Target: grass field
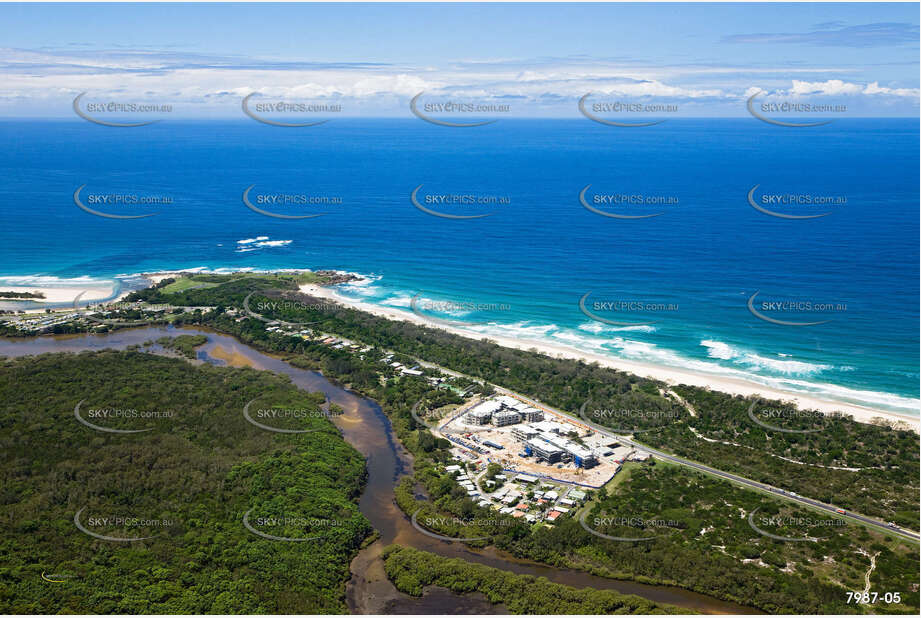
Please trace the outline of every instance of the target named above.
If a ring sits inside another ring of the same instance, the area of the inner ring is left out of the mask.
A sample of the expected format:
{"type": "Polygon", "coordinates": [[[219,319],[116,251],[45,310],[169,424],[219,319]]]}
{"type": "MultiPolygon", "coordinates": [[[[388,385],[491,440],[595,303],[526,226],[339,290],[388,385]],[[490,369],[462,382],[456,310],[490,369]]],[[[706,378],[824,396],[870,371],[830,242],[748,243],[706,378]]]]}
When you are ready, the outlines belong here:
{"type": "Polygon", "coordinates": [[[220,284],[200,281],[193,277],[182,277],[162,288],[164,293],[171,294],[185,291],[191,289],[201,289],[215,287],[220,284]]]}
{"type": "Polygon", "coordinates": [[[164,294],[173,294],[195,289],[203,289],[212,288],[231,281],[248,278],[272,278],[282,280],[291,280],[298,284],[304,284],[321,282],[323,277],[313,272],[292,272],[288,273],[236,273],[232,275],[198,274],[187,276],[181,276],[173,282],[161,289],[164,294]]]}

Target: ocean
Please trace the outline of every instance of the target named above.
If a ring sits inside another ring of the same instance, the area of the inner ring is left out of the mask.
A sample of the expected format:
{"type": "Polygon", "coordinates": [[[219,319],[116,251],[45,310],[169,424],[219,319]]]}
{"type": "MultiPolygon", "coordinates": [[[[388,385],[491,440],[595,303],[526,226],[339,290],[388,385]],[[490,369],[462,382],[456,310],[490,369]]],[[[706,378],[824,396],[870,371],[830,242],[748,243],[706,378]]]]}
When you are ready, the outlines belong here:
{"type": "Polygon", "coordinates": [[[916,119],[839,119],[823,127],[783,128],[750,119],[674,119],[648,128],[609,127],[585,120],[505,120],[472,129],[437,126],[414,119],[339,119],[316,127],[282,128],[246,121],[168,121],[132,129],[100,126],[78,120],[0,121],[0,287],[119,279],[127,287],[138,285],[137,273],[181,269],[340,269],[367,277],[342,289],[347,296],[459,322],[481,332],[538,339],[623,358],[750,380],[791,391],[917,415],[919,406],[919,125],[916,119]],[[88,211],[121,215],[158,214],[138,219],[112,219],[88,211]],[[291,216],[323,214],[307,219],[279,219],[254,210],[291,216]],[[241,198],[248,187],[250,207],[241,198]]]}

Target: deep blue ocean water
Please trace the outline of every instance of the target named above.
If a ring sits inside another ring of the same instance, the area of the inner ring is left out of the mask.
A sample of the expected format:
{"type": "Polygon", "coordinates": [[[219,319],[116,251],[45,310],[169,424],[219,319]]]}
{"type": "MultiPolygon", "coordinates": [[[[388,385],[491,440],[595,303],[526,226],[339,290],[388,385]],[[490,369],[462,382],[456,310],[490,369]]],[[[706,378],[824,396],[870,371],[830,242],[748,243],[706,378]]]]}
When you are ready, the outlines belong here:
{"type": "Polygon", "coordinates": [[[480,312],[428,306],[434,316],[488,324],[476,328],[486,333],[528,336],[631,359],[745,377],[778,387],[917,414],[919,390],[919,126],[916,119],[851,119],[806,129],[781,128],[749,119],[672,120],[650,128],[611,128],[584,120],[504,120],[484,127],[457,129],[430,125],[418,120],[338,120],[313,128],[277,128],[250,121],[207,122],[173,121],[132,129],[102,127],[78,120],[0,123],[0,286],[81,277],[103,279],[151,271],[204,267],[212,269],[334,268],[365,274],[370,280],[343,290],[355,298],[406,308],[414,295],[433,301],[493,304],[480,312]],[[274,207],[276,213],[324,212],[326,216],[302,220],[279,220],[248,210],[241,201],[242,190],[255,184],[252,195],[274,193],[336,196],[342,205],[274,207]],[[85,184],[83,195],[112,193],[171,196],[173,204],[149,207],[93,207],[108,213],[160,213],[145,219],[115,220],[89,215],[74,204],[73,191],[85,184]],[[833,213],[820,219],[790,220],[763,215],[748,204],[747,193],[757,184],[757,193],[844,197],[847,202],[826,207],[771,205],[775,211],[800,214],[833,213]],[[629,221],[588,212],[579,202],[579,192],[590,183],[587,195],[622,194],[670,198],[664,206],[595,206],[611,212],[662,215],[629,221]],[[780,325],[754,317],[745,304],[759,290],[758,302],[785,300],[830,302],[830,312],[762,311],[785,322],[829,321],[811,326],[780,325]],[[426,195],[500,196],[509,203],[445,207],[423,202],[426,195]],[[419,184],[422,204],[448,214],[492,214],[480,219],[460,220],[431,216],[413,206],[409,195],[419,184]],[[672,304],[670,310],[608,310],[596,300],[672,304]],[[587,306],[602,318],[641,326],[615,326],[587,317],[577,303],[588,292],[587,306]]]}

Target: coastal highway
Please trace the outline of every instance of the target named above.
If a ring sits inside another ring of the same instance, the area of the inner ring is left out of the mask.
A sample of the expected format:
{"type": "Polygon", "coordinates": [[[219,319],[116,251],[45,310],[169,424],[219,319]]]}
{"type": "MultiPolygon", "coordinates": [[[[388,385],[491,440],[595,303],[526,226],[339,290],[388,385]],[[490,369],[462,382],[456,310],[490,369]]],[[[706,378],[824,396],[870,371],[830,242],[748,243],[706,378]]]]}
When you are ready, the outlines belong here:
{"type": "MultiPolygon", "coordinates": [[[[565,417],[583,425],[607,437],[615,439],[626,445],[646,451],[665,461],[690,468],[753,489],[769,493],[779,498],[798,503],[841,517],[879,528],[886,532],[914,542],[919,542],[919,536],[917,532],[889,526],[886,522],[848,511],[840,514],[835,507],[810,498],[803,497],[773,486],[719,470],[703,464],[667,453],[635,441],[582,418],[574,416],[504,387],[488,383],[498,393],[511,396],[552,414],[565,417]]],[[[483,380],[416,358],[415,360],[420,366],[437,370],[448,376],[464,378],[483,384],[483,380]]]]}
{"type": "MultiPolygon", "coordinates": [[[[835,507],[810,498],[803,497],[773,486],[758,482],[661,451],[612,432],[605,428],[582,418],[578,418],[521,394],[497,385],[490,384],[498,393],[511,396],[550,413],[572,419],[607,437],[615,439],[624,444],[648,452],[664,461],[688,467],[707,474],[747,487],[769,493],[779,498],[798,503],[841,517],[879,528],[886,532],[911,541],[919,542],[919,533],[899,528],[890,527],[887,523],[859,514],[848,511],[840,514],[835,507]]],[[[440,371],[448,375],[465,378],[481,382],[470,376],[416,359],[420,365],[440,371]]]]}
{"type": "Polygon", "coordinates": [[[622,442],[651,453],[663,460],[693,468],[702,472],[734,482],[738,484],[771,493],[781,498],[800,503],[829,513],[838,517],[848,518],[880,528],[890,533],[912,541],[919,541],[919,534],[899,528],[894,528],[881,521],[848,511],[841,513],[837,511],[836,507],[808,498],[790,493],[784,490],[712,468],[695,462],[670,455],[644,445],[623,438],[619,438],[622,442]]]}
{"type": "MultiPolygon", "coordinates": [[[[648,452],[665,461],[695,469],[701,472],[736,483],[740,485],[770,493],[780,498],[806,505],[840,517],[847,518],[880,528],[887,532],[915,542],[919,541],[919,534],[912,531],[891,527],[885,522],[873,519],[869,517],[848,511],[840,514],[835,507],[810,498],[803,497],[775,487],[716,469],[687,459],[672,455],[627,438],[622,434],[613,433],[603,427],[578,417],[576,420],[604,436],[615,439],[624,444],[648,452]]],[[[497,392],[518,398],[529,404],[552,413],[570,418],[575,418],[565,412],[553,408],[515,392],[493,385],[497,392]]]]}

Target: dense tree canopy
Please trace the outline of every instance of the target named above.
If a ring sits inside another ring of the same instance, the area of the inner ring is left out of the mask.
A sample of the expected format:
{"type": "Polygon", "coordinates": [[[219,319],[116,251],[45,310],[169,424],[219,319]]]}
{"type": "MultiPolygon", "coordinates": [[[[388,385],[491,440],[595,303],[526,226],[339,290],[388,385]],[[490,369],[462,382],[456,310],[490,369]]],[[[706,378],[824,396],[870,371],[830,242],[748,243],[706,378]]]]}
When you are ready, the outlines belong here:
{"type": "Polygon", "coordinates": [[[257,396],[275,409],[318,410],[324,395],[300,392],[286,378],[255,370],[193,366],[183,360],[132,352],[105,352],[47,355],[2,361],[0,370],[0,613],[340,613],[345,611],[344,590],[350,560],[372,529],[356,507],[365,475],[364,461],[322,414],[288,416],[289,426],[319,430],[308,434],[282,434],[260,429],[243,418],[243,407],[257,396]],[[241,520],[247,511],[255,529],[284,538],[323,536],[318,541],[286,542],[267,540],[248,531],[241,520]],[[153,537],[145,541],[115,542],[94,538],[77,529],[73,518],[79,511],[81,524],[92,532],[118,537],[153,537]],[[75,418],[74,408],[81,401],[81,417],[107,429],[148,430],[131,434],[108,433],[85,426],[75,418]],[[141,520],[117,525],[99,520],[115,517],[141,520]],[[104,411],[122,410],[122,416],[99,416],[104,411]]]}

